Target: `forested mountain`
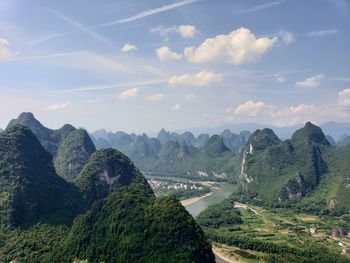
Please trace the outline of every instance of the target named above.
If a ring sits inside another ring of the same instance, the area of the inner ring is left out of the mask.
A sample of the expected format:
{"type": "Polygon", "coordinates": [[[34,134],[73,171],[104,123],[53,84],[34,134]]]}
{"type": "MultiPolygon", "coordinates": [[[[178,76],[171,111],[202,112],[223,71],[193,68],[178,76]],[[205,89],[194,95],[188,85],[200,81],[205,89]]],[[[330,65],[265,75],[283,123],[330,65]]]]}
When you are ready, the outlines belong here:
{"type": "Polygon", "coordinates": [[[78,188],[68,183],[63,179],[56,175],[52,162],[52,157],[41,145],[30,129],[21,125],[13,125],[0,135],[0,210],[2,223],[12,226],[26,226],[40,222],[57,223],[72,223],[75,216],[83,211],[86,206],[85,202],[81,197],[78,191],[78,188]]]}
{"type": "Polygon", "coordinates": [[[196,262],[200,263],[215,262],[210,245],[206,240],[202,231],[194,220],[177,200],[168,197],[156,198],[148,192],[135,186],[123,188],[111,193],[108,198],[96,203],[90,211],[76,220],[68,237],[55,251],[54,255],[47,262],[67,262],[73,258],[87,259],[91,262],[178,262],[196,262]]]}
{"type": "Polygon", "coordinates": [[[276,206],[288,203],[294,203],[301,209],[305,209],[325,212],[334,210],[340,212],[350,208],[349,202],[350,198],[349,178],[349,144],[336,148],[332,147],[329,141],[320,128],[310,123],[306,123],[304,127],[296,131],[290,140],[280,141],[271,129],[258,130],[252,134],[240,156],[241,170],[239,177],[241,181],[239,195],[245,199],[258,204],[264,204],[276,206]]]}
{"type": "Polygon", "coordinates": [[[82,169],[84,164],[86,164],[90,157],[96,150],[95,146],[86,131],[82,129],[78,129],[71,132],[64,138],[60,144],[55,157],[54,164],[57,172],[60,176],[65,177],[71,178],[79,174],[82,169]]]}
{"type": "MultiPolygon", "coordinates": [[[[214,258],[211,248],[202,231],[194,220],[177,200],[170,198],[156,198],[146,180],[128,157],[113,148],[96,151],[90,158],[80,173],[71,183],[56,174],[50,153],[46,151],[30,129],[22,125],[12,124],[0,137],[0,260],[6,262],[72,262],[77,258],[91,262],[214,262],[214,258]]],[[[76,130],[65,138],[74,152],[75,141],[85,137],[86,131],[76,130]]]]}
{"type": "Polygon", "coordinates": [[[300,199],[316,187],[327,170],[327,166],[321,153],[331,149],[330,145],[320,128],[308,122],[305,127],[295,132],[290,140],[280,141],[271,129],[258,130],[250,137],[242,154],[241,169],[242,191],[251,197],[264,202],[271,202],[300,199]]]}
{"type": "Polygon", "coordinates": [[[78,130],[71,125],[67,124],[57,130],[52,130],[44,126],[36,119],[32,113],[21,113],[17,119],[11,120],[7,127],[9,128],[18,124],[23,125],[31,129],[31,130],[38,139],[42,145],[53,157],[56,170],[58,174],[63,177],[72,178],[78,174],[89,158],[92,153],[96,151],[96,149],[90,137],[86,131],[82,129],[78,129],[78,130]]]}
{"type": "Polygon", "coordinates": [[[23,125],[31,129],[34,134],[39,140],[43,147],[53,156],[55,156],[58,148],[63,139],[71,132],[75,130],[74,126],[69,125],[65,125],[61,128],[57,130],[52,130],[44,126],[36,119],[32,113],[28,112],[24,112],[19,115],[17,119],[14,119],[10,121],[7,127],[8,128],[12,127],[18,124],[23,125]]]}

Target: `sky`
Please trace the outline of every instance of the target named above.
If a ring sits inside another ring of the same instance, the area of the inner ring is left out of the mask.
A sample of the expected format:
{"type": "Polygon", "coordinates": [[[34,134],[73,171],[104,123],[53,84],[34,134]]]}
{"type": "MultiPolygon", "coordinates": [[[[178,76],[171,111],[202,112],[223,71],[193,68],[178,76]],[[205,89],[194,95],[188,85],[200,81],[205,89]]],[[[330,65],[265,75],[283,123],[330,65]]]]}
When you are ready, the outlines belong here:
{"type": "Polygon", "coordinates": [[[162,128],[173,130],[207,127],[248,122],[270,124],[283,127],[311,121],[318,124],[329,121],[350,122],[350,0],[154,0],[150,1],[130,0],[75,0],[71,1],[39,0],[0,0],[0,127],[5,128],[8,121],[24,111],[31,112],[48,127],[57,128],[67,123],[93,131],[102,128],[113,131],[141,132],[156,131],[162,128]]]}

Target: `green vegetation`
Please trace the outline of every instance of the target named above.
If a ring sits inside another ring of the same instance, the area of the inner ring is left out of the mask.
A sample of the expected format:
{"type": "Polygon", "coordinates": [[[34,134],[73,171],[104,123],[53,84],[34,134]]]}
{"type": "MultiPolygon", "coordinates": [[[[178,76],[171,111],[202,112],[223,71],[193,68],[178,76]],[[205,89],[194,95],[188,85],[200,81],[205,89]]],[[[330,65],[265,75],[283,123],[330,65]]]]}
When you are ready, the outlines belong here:
{"type": "Polygon", "coordinates": [[[1,222],[11,226],[27,226],[40,221],[58,224],[71,224],[76,215],[86,209],[85,201],[81,197],[76,187],[57,176],[53,167],[51,155],[45,151],[32,132],[24,126],[17,125],[8,129],[0,135],[0,206],[1,222]]]}
{"type": "Polygon", "coordinates": [[[123,186],[134,184],[151,194],[153,193],[147,181],[133,164],[130,159],[115,149],[103,149],[94,153],[82,171],[76,178],[74,182],[79,188],[86,200],[91,203],[107,196],[109,192],[123,186]]]}
{"type": "Polygon", "coordinates": [[[20,114],[18,118],[11,120],[7,127],[10,128],[14,126],[19,124],[27,127],[31,129],[31,130],[38,139],[44,148],[53,156],[55,156],[60,143],[69,133],[75,130],[74,126],[69,125],[65,125],[61,128],[57,130],[52,130],[43,126],[38,120],[36,120],[33,114],[29,112],[25,112],[20,114]]]}
{"type": "Polygon", "coordinates": [[[334,239],[330,237],[333,227],[349,227],[350,222],[343,219],[331,217],[321,217],[305,214],[298,214],[289,209],[280,208],[276,209],[267,209],[247,204],[242,206],[239,210],[233,208],[233,198],[229,198],[217,206],[211,207],[199,215],[198,221],[205,231],[206,235],[214,242],[227,245],[224,249],[234,257],[238,257],[244,262],[287,262],[305,262],[349,262],[350,259],[340,255],[341,248],[338,243],[340,241],[348,243],[350,238],[334,239]],[[235,220],[231,222],[227,221],[227,216],[230,213],[235,213],[235,220]],[[312,228],[316,230],[313,235],[310,231],[312,228]],[[225,215],[221,219],[220,214],[225,215]]]}
{"type": "Polygon", "coordinates": [[[233,209],[233,203],[231,199],[227,199],[217,205],[211,206],[200,214],[197,218],[197,221],[201,226],[216,229],[216,228],[225,227],[243,223],[240,214],[239,210],[233,209]]]}
{"type": "Polygon", "coordinates": [[[66,241],[56,249],[53,258],[49,258],[48,262],[62,261],[67,262],[75,258],[86,259],[90,262],[204,262],[215,262],[209,243],[205,240],[202,232],[194,220],[182,206],[176,200],[169,197],[161,198],[155,198],[135,187],[126,187],[110,194],[107,199],[95,204],[91,211],[77,219],[66,241]]]}
{"type": "Polygon", "coordinates": [[[34,134],[40,142],[43,147],[53,156],[54,163],[57,174],[67,179],[71,179],[78,174],[89,159],[90,155],[97,150],[96,149],[87,132],[82,129],[77,129],[72,126],[67,124],[57,130],[52,130],[44,126],[37,120],[35,118],[32,113],[21,113],[18,118],[10,121],[8,128],[12,127],[19,124],[28,127],[34,134]]]}
{"type": "MultiPolygon", "coordinates": [[[[199,226],[178,201],[170,197],[156,198],[146,180],[139,171],[128,158],[116,150],[108,149],[95,152],[73,183],[69,183],[55,173],[51,155],[45,150],[29,128],[19,125],[13,125],[0,135],[0,262],[68,262],[79,262],[79,259],[90,262],[164,262],[215,262],[211,247],[199,226]]],[[[77,137],[73,135],[66,137],[67,141],[74,142],[77,137]]]]}
{"type": "Polygon", "coordinates": [[[324,159],[324,154],[333,149],[329,144],[321,129],[308,122],[305,127],[295,132],[291,140],[287,140],[282,142],[277,138],[271,130],[265,129],[254,133],[249,140],[242,156],[242,160],[244,168],[240,195],[245,199],[256,204],[263,204],[273,206],[277,205],[282,206],[301,199],[315,189],[327,171],[327,165],[324,159]]]}
{"type": "Polygon", "coordinates": [[[71,178],[79,174],[83,167],[88,161],[90,157],[96,150],[96,149],[87,132],[82,129],[78,129],[68,134],[66,138],[64,138],[59,147],[57,153],[54,163],[57,174],[63,177],[71,178]]]}

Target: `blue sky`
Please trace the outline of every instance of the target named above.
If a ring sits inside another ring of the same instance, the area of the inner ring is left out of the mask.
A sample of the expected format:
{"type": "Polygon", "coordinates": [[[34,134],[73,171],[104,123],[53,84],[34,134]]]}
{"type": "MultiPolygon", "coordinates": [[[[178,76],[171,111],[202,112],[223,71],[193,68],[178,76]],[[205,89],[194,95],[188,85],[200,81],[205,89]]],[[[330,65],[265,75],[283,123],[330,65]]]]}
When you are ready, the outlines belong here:
{"type": "Polygon", "coordinates": [[[231,123],[254,122],[285,126],[297,124],[310,120],[316,123],[321,123],[331,120],[347,122],[350,118],[350,3],[346,0],[268,0],[264,1],[244,0],[174,0],[170,1],[104,0],[99,1],[87,0],[61,1],[45,0],[1,0],[0,8],[0,127],[5,127],[8,121],[23,111],[31,111],[47,126],[55,128],[67,123],[93,130],[101,128],[139,132],[158,130],[163,127],[172,130],[199,127],[208,127],[231,123]]]}

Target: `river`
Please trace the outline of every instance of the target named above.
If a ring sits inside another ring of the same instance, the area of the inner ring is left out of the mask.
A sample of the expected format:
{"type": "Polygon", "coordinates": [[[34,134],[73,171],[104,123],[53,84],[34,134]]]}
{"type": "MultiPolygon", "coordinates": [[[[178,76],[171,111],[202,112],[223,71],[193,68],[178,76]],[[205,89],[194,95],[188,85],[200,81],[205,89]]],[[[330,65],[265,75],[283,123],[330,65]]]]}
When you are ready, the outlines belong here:
{"type": "MultiPolygon", "coordinates": [[[[191,213],[193,217],[196,217],[210,205],[214,205],[219,203],[228,197],[233,191],[235,186],[231,184],[225,183],[220,183],[220,185],[221,189],[211,189],[213,193],[213,194],[198,201],[197,202],[185,207],[189,213],[191,213]]],[[[219,263],[226,263],[228,262],[221,259],[216,256],[216,262],[219,263]]]]}

